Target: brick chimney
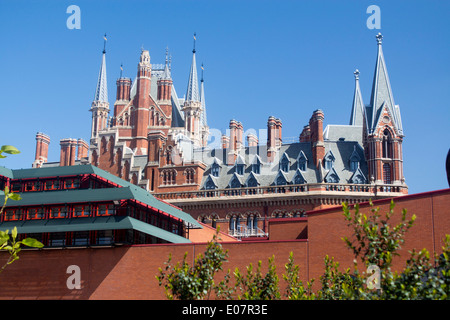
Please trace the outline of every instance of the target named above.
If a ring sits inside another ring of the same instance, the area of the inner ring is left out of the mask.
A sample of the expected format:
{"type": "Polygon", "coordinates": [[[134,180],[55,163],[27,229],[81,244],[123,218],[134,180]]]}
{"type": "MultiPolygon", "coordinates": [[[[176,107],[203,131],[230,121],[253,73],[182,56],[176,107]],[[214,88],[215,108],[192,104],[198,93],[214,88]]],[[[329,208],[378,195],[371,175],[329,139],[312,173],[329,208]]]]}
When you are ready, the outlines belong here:
{"type": "Polygon", "coordinates": [[[323,124],[324,116],[323,111],[319,109],[314,111],[312,116],[309,121],[310,133],[310,138],[313,156],[313,161],[317,168],[322,161],[325,155],[325,150],[323,134],[323,124]]]}
{"type": "Polygon", "coordinates": [[[47,162],[48,158],[48,147],[50,143],[50,137],[44,133],[38,132],[36,135],[36,145],[35,160],[32,165],[33,168],[39,168],[41,167],[43,163],[47,162]]]}
{"type": "Polygon", "coordinates": [[[256,135],[251,133],[250,132],[247,136],[247,140],[249,148],[250,147],[257,147],[258,145],[258,139],[256,135]]]}
{"type": "Polygon", "coordinates": [[[281,119],[278,118],[274,121],[276,121],[276,127],[275,136],[276,134],[275,141],[275,145],[278,150],[281,146],[282,142],[282,123],[281,119]]]}
{"type": "Polygon", "coordinates": [[[242,123],[233,119],[234,120],[231,120],[229,125],[230,133],[230,137],[228,145],[229,150],[227,156],[227,164],[231,165],[235,162],[237,155],[238,151],[242,148],[243,144],[243,128],[242,123]]]}
{"type": "Polygon", "coordinates": [[[75,164],[76,149],[77,145],[77,141],[78,140],[69,138],[67,139],[61,139],[60,142],[61,149],[60,158],[60,166],[71,166],[75,164]]]}
{"type": "Polygon", "coordinates": [[[271,115],[268,119],[267,126],[268,135],[267,146],[267,157],[269,162],[272,162],[276,153],[279,149],[281,146],[281,140],[282,142],[281,133],[281,129],[282,125],[281,120],[276,118],[272,116],[271,115]]]}
{"type": "Polygon", "coordinates": [[[305,125],[307,126],[304,126],[303,130],[300,135],[299,138],[299,142],[310,142],[311,140],[311,131],[309,125],[305,125]]]}
{"type": "Polygon", "coordinates": [[[78,139],[77,144],[77,160],[81,160],[83,158],[87,158],[88,156],[89,145],[82,139],[78,139]]]}
{"type": "Polygon", "coordinates": [[[222,135],[221,141],[222,143],[222,148],[225,149],[229,148],[230,141],[230,137],[226,136],[227,135],[222,135]]]}

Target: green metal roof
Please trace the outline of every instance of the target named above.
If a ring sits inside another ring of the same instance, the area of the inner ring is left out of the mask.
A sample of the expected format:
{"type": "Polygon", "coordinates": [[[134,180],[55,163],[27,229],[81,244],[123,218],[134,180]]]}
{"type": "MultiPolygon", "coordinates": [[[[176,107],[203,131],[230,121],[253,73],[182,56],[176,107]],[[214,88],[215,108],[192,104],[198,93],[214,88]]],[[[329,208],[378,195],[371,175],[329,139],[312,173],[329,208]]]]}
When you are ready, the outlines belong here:
{"type": "Polygon", "coordinates": [[[127,216],[110,216],[108,217],[90,217],[86,218],[58,219],[37,220],[13,221],[0,223],[0,230],[11,230],[16,227],[19,234],[28,233],[59,232],[104,230],[133,229],[156,237],[172,243],[190,243],[191,241],[183,237],[157,227],[127,216]]]}
{"type": "Polygon", "coordinates": [[[97,201],[109,201],[129,199],[134,199],[148,205],[181,219],[199,228],[203,228],[200,224],[188,214],[178,208],[173,206],[158,199],[145,190],[106,171],[89,164],[86,165],[62,166],[11,170],[0,166],[0,175],[6,176],[12,179],[26,179],[52,177],[58,177],[88,174],[94,174],[121,186],[120,188],[84,189],[54,191],[21,193],[22,198],[19,202],[12,201],[8,201],[7,207],[18,206],[65,203],[97,201]]]}
{"type": "Polygon", "coordinates": [[[98,202],[103,201],[128,200],[135,200],[171,215],[202,229],[202,227],[192,216],[177,208],[159,200],[141,188],[132,185],[128,187],[114,188],[86,189],[81,189],[54,191],[36,192],[25,192],[20,194],[23,199],[15,201],[9,200],[5,207],[34,206],[57,204],[76,203],[98,202]]]}
{"type": "MultiPolygon", "coordinates": [[[[19,169],[15,169],[11,170],[4,168],[10,172],[11,172],[12,176],[8,176],[13,179],[30,179],[34,178],[57,177],[70,176],[77,175],[90,174],[94,174],[102,177],[108,180],[121,186],[128,186],[132,184],[106,171],[94,166],[90,164],[86,165],[63,166],[47,167],[37,168],[19,169]]],[[[0,170],[0,176],[2,173],[1,168],[0,170]]],[[[9,173],[5,171],[5,174],[9,173]]]]}
{"type": "Polygon", "coordinates": [[[0,176],[4,176],[8,178],[13,178],[13,173],[11,169],[6,168],[2,166],[0,166],[0,176]]]}

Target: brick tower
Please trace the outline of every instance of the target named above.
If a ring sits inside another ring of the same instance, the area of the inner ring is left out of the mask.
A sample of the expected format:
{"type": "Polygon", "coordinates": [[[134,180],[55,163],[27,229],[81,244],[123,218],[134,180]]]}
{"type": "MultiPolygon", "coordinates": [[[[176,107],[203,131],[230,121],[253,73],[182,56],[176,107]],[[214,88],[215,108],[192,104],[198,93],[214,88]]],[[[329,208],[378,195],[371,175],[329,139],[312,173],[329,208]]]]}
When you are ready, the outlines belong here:
{"type": "Polygon", "coordinates": [[[368,165],[368,170],[370,181],[380,184],[404,185],[403,164],[402,151],[403,131],[399,105],[395,105],[382,48],[382,35],[379,33],[376,37],[378,46],[378,50],[373,83],[370,104],[366,109],[364,125],[364,147],[368,165]]]}
{"type": "Polygon", "coordinates": [[[99,132],[107,127],[108,123],[109,106],[108,97],[107,85],[106,64],[106,34],[104,40],[104,47],[102,57],[102,61],[99,73],[97,85],[93,102],[92,103],[90,111],[92,112],[91,140],[91,145],[98,145],[98,136],[99,132]]]}

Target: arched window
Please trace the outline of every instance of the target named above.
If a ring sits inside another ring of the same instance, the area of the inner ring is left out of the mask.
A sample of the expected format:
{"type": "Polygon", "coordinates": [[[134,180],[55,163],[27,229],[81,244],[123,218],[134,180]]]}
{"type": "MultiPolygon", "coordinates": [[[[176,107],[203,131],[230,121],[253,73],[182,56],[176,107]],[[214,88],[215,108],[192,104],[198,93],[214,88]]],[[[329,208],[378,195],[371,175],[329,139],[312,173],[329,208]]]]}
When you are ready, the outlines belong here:
{"type": "Polygon", "coordinates": [[[390,133],[388,129],[385,129],[383,133],[382,148],[382,157],[385,158],[392,158],[392,138],[390,133]]]}
{"type": "Polygon", "coordinates": [[[195,173],[194,169],[190,168],[188,170],[187,168],[185,172],[186,178],[186,183],[189,184],[193,184],[194,182],[194,177],[195,173]]]}
{"type": "Polygon", "coordinates": [[[165,185],[172,185],[176,184],[176,171],[174,170],[163,170],[162,173],[162,177],[163,179],[162,184],[165,185]]]}
{"type": "Polygon", "coordinates": [[[169,165],[173,164],[172,159],[172,148],[169,146],[166,150],[165,156],[166,158],[166,164],[169,165]]]}
{"type": "Polygon", "coordinates": [[[386,162],[383,166],[383,180],[384,184],[391,184],[391,165],[387,163],[386,162]]]}

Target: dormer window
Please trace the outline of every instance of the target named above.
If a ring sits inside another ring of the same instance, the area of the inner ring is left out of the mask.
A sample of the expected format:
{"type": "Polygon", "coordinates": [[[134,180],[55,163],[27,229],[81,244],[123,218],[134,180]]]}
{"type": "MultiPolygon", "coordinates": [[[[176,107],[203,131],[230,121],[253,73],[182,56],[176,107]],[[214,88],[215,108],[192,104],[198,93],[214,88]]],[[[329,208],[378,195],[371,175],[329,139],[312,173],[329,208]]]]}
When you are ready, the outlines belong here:
{"type": "Polygon", "coordinates": [[[304,172],[306,171],[307,165],[307,159],[303,151],[301,151],[298,158],[298,169],[304,172]]]}
{"type": "Polygon", "coordinates": [[[236,169],[236,173],[239,175],[243,175],[244,173],[245,166],[245,162],[243,158],[239,155],[236,160],[235,165],[236,169]]]}
{"type": "Polygon", "coordinates": [[[356,146],[355,146],[352,154],[349,160],[350,167],[350,171],[354,172],[359,168],[360,162],[361,159],[356,150],[356,146]]]}
{"type": "Polygon", "coordinates": [[[256,155],[252,163],[251,168],[253,173],[256,174],[260,174],[261,168],[261,161],[259,156],[257,155],[256,155]]]}
{"type": "Polygon", "coordinates": [[[216,163],[213,163],[211,167],[211,173],[214,177],[218,177],[220,172],[220,165],[216,163]]]}
{"type": "Polygon", "coordinates": [[[335,158],[332,152],[331,151],[327,151],[329,152],[325,155],[324,160],[325,169],[328,170],[332,169],[334,165],[335,158]]]}
{"type": "Polygon", "coordinates": [[[290,171],[289,170],[289,168],[290,162],[288,156],[284,153],[280,161],[280,167],[281,171],[286,172],[290,171]]]}

